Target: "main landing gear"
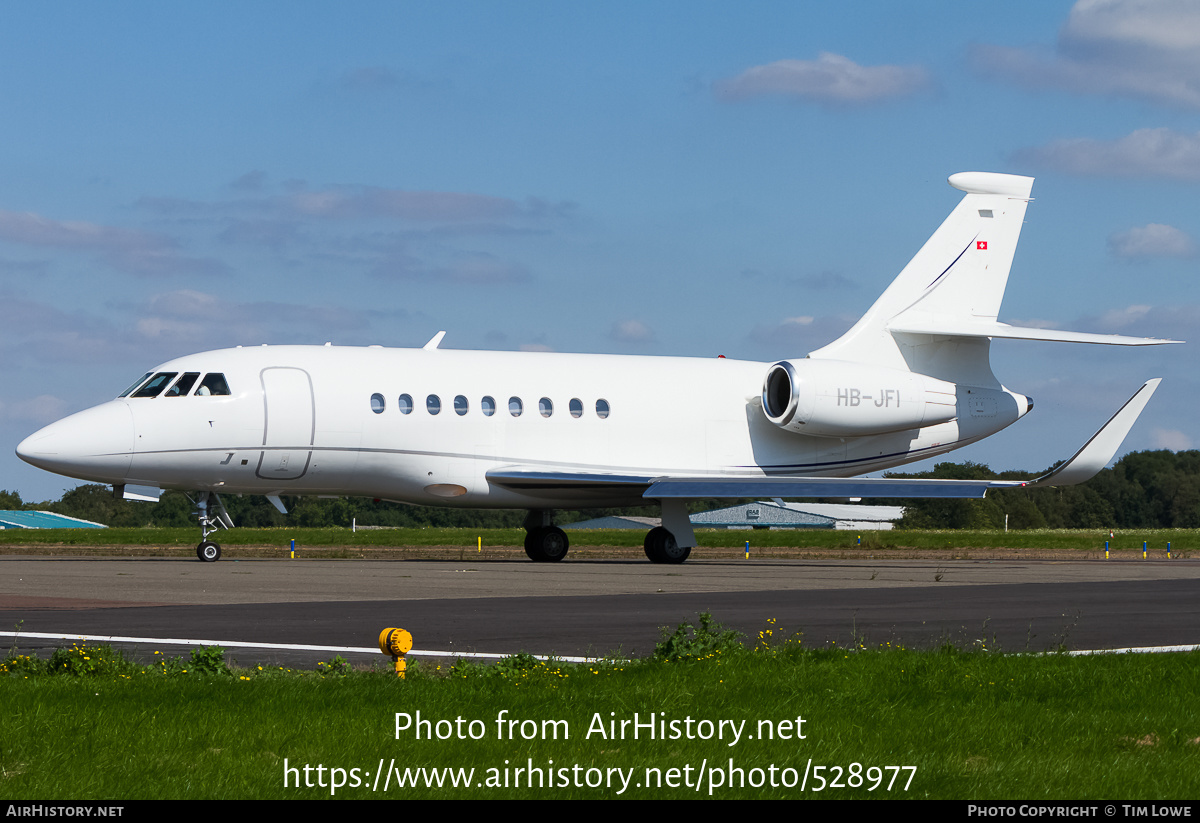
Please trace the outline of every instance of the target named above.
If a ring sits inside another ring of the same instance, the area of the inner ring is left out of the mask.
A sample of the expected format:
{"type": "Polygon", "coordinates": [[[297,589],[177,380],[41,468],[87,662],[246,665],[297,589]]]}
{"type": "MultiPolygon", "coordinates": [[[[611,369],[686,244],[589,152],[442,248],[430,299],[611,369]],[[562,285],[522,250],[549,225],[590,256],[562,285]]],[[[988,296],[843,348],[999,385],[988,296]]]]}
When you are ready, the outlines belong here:
{"type": "MultiPolygon", "coordinates": [[[[663,525],[651,529],[646,536],[644,543],[645,556],[653,563],[680,564],[688,559],[695,540],[685,501],[669,499],[662,501],[663,525]]],[[[552,512],[548,510],[531,510],[525,518],[524,527],[526,531],[524,545],[527,556],[535,562],[557,562],[566,556],[569,546],[568,537],[564,531],[552,524],[552,512]]]]}
{"type": "Polygon", "coordinates": [[[530,559],[536,562],[557,562],[565,557],[569,548],[569,539],[563,530],[551,524],[551,512],[547,510],[540,511],[536,510],[528,513],[524,525],[527,532],[524,543],[525,552],[530,559]]]}
{"type": "Polygon", "coordinates": [[[647,557],[652,563],[681,564],[690,556],[691,549],[696,543],[685,500],[668,498],[661,501],[662,511],[662,525],[649,531],[644,542],[644,550],[647,557]]]}
{"type": "Polygon", "coordinates": [[[233,522],[218,495],[212,492],[205,491],[199,493],[193,502],[202,532],[202,540],[196,548],[197,558],[204,562],[216,562],[221,556],[221,545],[208,539],[209,535],[221,528],[233,528],[233,522]]]}
{"type": "Polygon", "coordinates": [[[676,564],[683,563],[690,555],[691,547],[685,546],[680,546],[674,535],[664,527],[659,526],[649,531],[644,542],[644,550],[647,557],[651,562],[657,563],[676,564]]]}

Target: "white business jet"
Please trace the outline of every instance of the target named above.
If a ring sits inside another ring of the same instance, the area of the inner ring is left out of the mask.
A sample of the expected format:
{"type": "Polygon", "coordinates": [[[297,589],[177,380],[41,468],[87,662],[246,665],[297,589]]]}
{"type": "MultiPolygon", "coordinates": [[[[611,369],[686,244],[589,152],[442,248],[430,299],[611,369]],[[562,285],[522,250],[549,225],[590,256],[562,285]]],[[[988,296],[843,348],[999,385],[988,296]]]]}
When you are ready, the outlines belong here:
{"type": "MultiPolygon", "coordinates": [[[[987,490],[1025,483],[853,477],[949,452],[1000,431],[1028,413],[1034,401],[1003,386],[990,370],[989,350],[992,338],[1132,345],[1178,342],[1008,326],[996,320],[1034,180],[1026,176],[960,172],[948,180],[966,196],[865,315],[843,337],[807,355],[769,364],[725,359],[443,350],[441,331],[421,349],[297,346],[240,347],[176,358],[147,372],[116,399],[67,417],[29,436],[16,449],[21,459],[52,472],[109,485],[127,499],[155,499],[166,488],[192,493],[203,535],[196,554],[206,562],[220,558],[220,546],[208,538],[219,527],[233,527],[220,494],[263,494],[283,512],[282,495],[362,496],[416,504],[527,509],[525,551],[535,561],[558,561],[568,550],[568,536],[551,522],[554,508],[618,506],[660,501],[664,524],[648,532],[644,551],[654,563],[683,563],[696,543],[685,506],[689,499],[767,497],[982,497],[987,490]]],[[[1109,462],[1160,381],[1151,379],[1069,462],[1029,486],[1082,483],[1109,462]]]]}

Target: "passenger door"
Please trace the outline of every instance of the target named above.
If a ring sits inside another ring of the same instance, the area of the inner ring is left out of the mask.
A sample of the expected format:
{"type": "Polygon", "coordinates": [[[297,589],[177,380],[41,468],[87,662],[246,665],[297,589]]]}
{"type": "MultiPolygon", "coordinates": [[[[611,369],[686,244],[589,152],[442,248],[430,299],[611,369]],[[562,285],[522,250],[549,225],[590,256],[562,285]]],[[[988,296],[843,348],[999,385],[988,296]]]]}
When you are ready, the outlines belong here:
{"type": "Polygon", "coordinates": [[[263,447],[256,473],[259,478],[271,480],[296,480],[307,472],[312,453],[315,431],[315,414],[313,388],[310,376],[305,370],[292,367],[270,367],[262,370],[261,375],[264,397],[264,422],[263,447]]]}

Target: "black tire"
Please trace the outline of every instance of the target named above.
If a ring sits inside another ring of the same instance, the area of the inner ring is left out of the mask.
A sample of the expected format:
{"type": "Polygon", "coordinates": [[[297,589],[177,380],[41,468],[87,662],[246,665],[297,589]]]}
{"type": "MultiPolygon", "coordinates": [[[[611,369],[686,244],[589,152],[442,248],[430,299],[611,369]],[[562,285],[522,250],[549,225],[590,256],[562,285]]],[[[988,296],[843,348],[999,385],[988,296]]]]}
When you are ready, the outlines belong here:
{"type": "Polygon", "coordinates": [[[567,554],[569,547],[569,538],[559,527],[549,526],[534,529],[527,532],[524,545],[527,556],[535,562],[556,562],[562,560],[567,554]]]}
{"type": "Polygon", "coordinates": [[[679,546],[673,534],[665,528],[660,526],[649,531],[645,539],[644,546],[645,554],[650,561],[655,563],[676,564],[683,563],[690,555],[691,548],[679,546]]]}
{"type": "Polygon", "coordinates": [[[201,543],[197,546],[196,553],[199,560],[206,562],[214,562],[220,559],[221,553],[221,549],[219,545],[210,541],[206,541],[201,543]]]}

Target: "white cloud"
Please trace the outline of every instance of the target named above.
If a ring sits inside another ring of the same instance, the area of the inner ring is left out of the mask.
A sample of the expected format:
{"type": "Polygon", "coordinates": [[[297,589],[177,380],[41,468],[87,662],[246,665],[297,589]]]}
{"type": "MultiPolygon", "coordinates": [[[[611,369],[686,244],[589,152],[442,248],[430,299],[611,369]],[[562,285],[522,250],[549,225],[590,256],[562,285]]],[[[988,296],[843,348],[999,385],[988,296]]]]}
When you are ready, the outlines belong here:
{"type": "Polygon", "coordinates": [[[174,240],[166,236],[83,221],[60,221],[34,214],[0,210],[0,240],[46,248],[97,253],[102,261],[115,268],[142,275],[216,275],[226,273],[227,267],[213,260],[191,258],[181,255],[174,240]]]}
{"type": "Polygon", "coordinates": [[[59,221],[33,214],[0,210],[0,239],[23,244],[43,247],[77,249],[122,253],[135,251],[160,250],[173,246],[172,241],[160,236],[83,221],[59,221]]]}
{"type": "Polygon", "coordinates": [[[430,191],[411,191],[370,187],[338,187],[316,191],[302,191],[284,196],[283,203],[286,211],[309,217],[340,218],[367,218],[380,217],[419,221],[452,221],[494,219],[518,216],[522,208],[512,199],[469,193],[430,191]]]}
{"type": "Polygon", "coordinates": [[[138,199],[137,206],[159,215],[173,217],[213,216],[226,219],[246,217],[327,220],[396,220],[417,223],[483,223],[494,227],[498,221],[527,219],[538,220],[571,216],[577,204],[530,196],[522,202],[512,198],[467,192],[439,191],[418,191],[362,185],[336,184],[313,189],[304,181],[292,180],[279,184],[280,194],[265,194],[267,179],[265,172],[253,171],[234,181],[233,188],[248,195],[237,199],[212,202],[173,197],[143,197],[138,199]]]}
{"type": "Polygon", "coordinates": [[[265,187],[267,180],[267,175],[265,171],[261,170],[253,170],[242,175],[232,182],[231,187],[237,190],[248,191],[260,191],[265,187]]]}
{"type": "Polygon", "coordinates": [[[1073,7],[1053,51],[984,45],[973,47],[970,60],[977,71],[1030,88],[1055,88],[1073,93],[1123,96],[1174,107],[1200,109],[1200,5],[1191,0],[1080,0],[1073,7]]]}
{"type": "Polygon", "coordinates": [[[1149,337],[1182,340],[1195,340],[1196,328],[1200,328],[1200,303],[1179,303],[1171,306],[1154,306],[1137,304],[1109,311],[1098,317],[1090,316],[1081,317],[1065,327],[1100,333],[1122,334],[1139,337],[1149,337]]]}
{"type": "Polygon", "coordinates": [[[1194,445],[1193,438],[1178,430],[1156,428],[1152,430],[1151,441],[1155,449],[1168,449],[1174,451],[1184,451],[1192,449],[1194,445]]]}
{"type": "Polygon", "coordinates": [[[718,82],[714,90],[718,98],[728,101],[738,101],[766,95],[777,95],[829,105],[868,104],[912,94],[930,86],[930,77],[926,70],[918,66],[862,66],[847,57],[826,52],[820,54],[816,60],[787,59],[749,68],[734,78],[718,82]]]}
{"type": "Polygon", "coordinates": [[[623,344],[644,345],[653,341],[655,336],[653,330],[642,321],[633,319],[615,322],[609,334],[610,339],[623,344]]]}
{"type": "Polygon", "coordinates": [[[1044,146],[1026,148],[1015,153],[1014,160],[1020,164],[1048,167],[1062,172],[1084,176],[1137,177],[1162,178],[1194,182],[1200,180],[1200,133],[1184,134],[1167,128],[1140,129],[1118,140],[1110,141],[1081,138],[1058,140],[1044,146]]]}
{"type": "Polygon", "coordinates": [[[835,340],[847,331],[858,318],[846,315],[821,317],[799,316],[784,318],[778,322],[758,324],[750,331],[749,338],[764,358],[802,356],[835,340]]]}
{"type": "Polygon", "coordinates": [[[1141,322],[1151,313],[1152,307],[1148,305],[1134,304],[1121,309],[1111,310],[1102,315],[1098,323],[1107,330],[1123,329],[1141,322]]]}
{"type": "Polygon", "coordinates": [[[1137,227],[1111,235],[1108,240],[1110,251],[1116,256],[1126,258],[1162,257],[1190,257],[1196,254],[1196,244],[1186,233],[1170,225],[1152,223],[1141,227],[1137,227]]]}

